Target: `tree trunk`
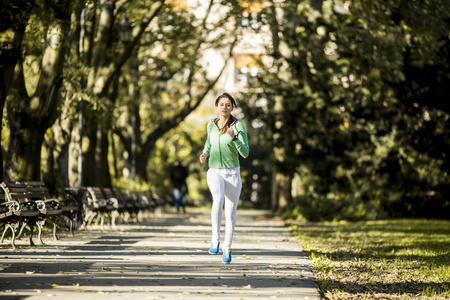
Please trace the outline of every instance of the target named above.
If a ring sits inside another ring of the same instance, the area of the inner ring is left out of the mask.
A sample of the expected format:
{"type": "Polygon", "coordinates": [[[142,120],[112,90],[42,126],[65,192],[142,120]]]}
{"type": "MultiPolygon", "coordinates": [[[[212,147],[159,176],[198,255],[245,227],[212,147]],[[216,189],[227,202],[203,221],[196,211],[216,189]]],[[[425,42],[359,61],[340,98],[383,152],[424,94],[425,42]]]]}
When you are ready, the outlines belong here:
{"type": "MultiPolygon", "coordinates": [[[[0,149],[0,181],[3,182],[4,180],[4,175],[3,158],[3,152],[1,147],[0,149]]],[[[0,100],[0,122],[4,121],[3,120],[3,116],[4,100],[0,100]]],[[[4,126],[0,126],[0,138],[2,135],[2,127],[4,126]]],[[[2,87],[3,86],[0,86],[0,90],[2,87]]]]}
{"type": "MultiPolygon", "coordinates": [[[[3,4],[2,13],[5,17],[9,18],[9,27],[3,28],[0,34],[0,38],[2,42],[0,45],[0,64],[2,67],[0,70],[0,122],[3,122],[3,113],[4,107],[13,76],[14,70],[20,54],[22,46],[22,42],[25,31],[35,0],[17,0],[16,2],[8,1],[3,4]],[[14,34],[10,34],[11,30],[14,34]]],[[[0,148],[0,182],[4,180],[3,152],[0,148]]],[[[2,134],[3,126],[0,126],[0,137],[2,134]]]]}
{"type": "Polygon", "coordinates": [[[69,150],[72,130],[74,127],[75,120],[68,115],[68,111],[71,103],[69,100],[70,96],[67,96],[59,121],[53,125],[49,134],[47,134],[44,142],[47,158],[47,164],[42,167],[44,180],[51,194],[60,196],[64,196],[64,188],[70,186],[69,175],[69,160],[70,162],[69,150]]]}
{"type": "Polygon", "coordinates": [[[272,169],[272,174],[271,179],[272,177],[271,184],[271,208],[273,212],[276,212],[278,210],[279,206],[278,189],[278,185],[276,175],[277,173],[274,166],[272,169]]]}
{"type": "Polygon", "coordinates": [[[147,168],[147,167],[151,152],[143,151],[139,152],[136,152],[137,156],[136,157],[136,176],[146,182],[148,181],[147,168]]]}
{"type": "Polygon", "coordinates": [[[88,149],[83,156],[83,182],[85,186],[96,186],[96,180],[97,174],[95,173],[97,169],[95,168],[96,162],[96,154],[95,156],[96,151],[97,139],[98,123],[93,113],[87,110],[85,116],[86,117],[85,122],[86,126],[85,135],[89,141],[88,149]]]}
{"type": "Polygon", "coordinates": [[[8,113],[10,121],[11,139],[8,150],[8,158],[5,165],[6,172],[5,176],[6,181],[9,181],[40,180],[40,170],[41,148],[46,128],[43,130],[38,127],[33,126],[35,123],[20,119],[17,115],[13,117],[13,113],[8,113]]]}
{"type": "Polygon", "coordinates": [[[83,182],[85,186],[90,186],[111,187],[112,185],[111,177],[109,168],[108,157],[109,144],[108,139],[108,130],[107,128],[111,121],[107,118],[100,118],[98,112],[88,111],[86,114],[86,135],[89,140],[89,146],[84,156],[83,166],[84,174],[83,182]]]}
{"type": "Polygon", "coordinates": [[[41,149],[46,131],[56,120],[59,114],[60,90],[62,83],[62,72],[66,47],[66,39],[69,31],[71,6],[65,1],[58,2],[54,4],[53,14],[49,16],[52,21],[47,31],[46,39],[49,43],[44,52],[40,68],[39,82],[34,93],[30,98],[27,94],[22,64],[24,59],[19,60],[14,78],[14,85],[11,89],[11,100],[8,104],[8,116],[10,121],[11,137],[6,165],[6,179],[10,181],[19,180],[41,180],[41,149]]]}
{"type": "Polygon", "coordinates": [[[277,185],[278,203],[278,208],[283,208],[287,206],[292,200],[292,176],[281,173],[277,173],[276,176],[277,185]]]}
{"type": "Polygon", "coordinates": [[[140,24],[138,32],[120,55],[116,56],[111,60],[105,53],[108,48],[112,47],[111,42],[110,35],[114,28],[115,7],[113,2],[102,0],[98,20],[97,31],[87,31],[96,34],[95,38],[91,37],[94,43],[87,55],[86,65],[92,66],[87,82],[87,92],[102,105],[102,114],[100,115],[98,110],[91,110],[86,118],[86,135],[89,139],[89,146],[83,163],[84,177],[84,185],[106,186],[110,187],[112,184],[108,161],[108,151],[109,147],[108,138],[108,134],[111,129],[111,118],[114,107],[114,89],[118,87],[114,85],[122,67],[129,57],[132,56],[141,37],[147,29],[148,25],[157,14],[164,4],[164,1],[156,1],[152,3],[140,24]]]}
{"type": "Polygon", "coordinates": [[[97,182],[97,186],[108,187],[112,187],[112,183],[108,160],[109,145],[108,136],[108,131],[100,125],[101,130],[98,131],[98,140],[101,142],[97,146],[97,159],[96,172],[98,175],[97,182]]]}
{"type": "Polygon", "coordinates": [[[274,212],[285,207],[292,202],[292,181],[293,177],[291,175],[287,175],[281,172],[274,170],[273,172],[274,176],[272,176],[272,192],[271,207],[274,212]]]}

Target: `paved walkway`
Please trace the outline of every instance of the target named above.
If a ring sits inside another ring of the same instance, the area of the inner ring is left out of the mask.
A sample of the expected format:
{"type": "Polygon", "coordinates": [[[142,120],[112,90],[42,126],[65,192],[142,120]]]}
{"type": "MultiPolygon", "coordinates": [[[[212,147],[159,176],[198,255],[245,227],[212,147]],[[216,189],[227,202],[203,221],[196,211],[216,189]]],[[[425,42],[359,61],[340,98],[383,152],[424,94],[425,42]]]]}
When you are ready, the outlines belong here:
{"type": "Polygon", "coordinates": [[[185,216],[167,212],[157,219],[150,220],[144,224],[118,225],[117,229],[79,231],[73,239],[65,233],[61,234],[62,240],[52,241],[49,235],[43,236],[46,244],[31,248],[22,240],[17,242],[18,250],[12,251],[8,243],[0,244],[0,299],[48,299],[52,297],[65,299],[171,299],[321,299],[313,279],[308,260],[301,251],[301,247],[279,220],[264,218],[264,211],[238,211],[237,224],[233,245],[233,262],[227,266],[221,262],[221,255],[208,255],[210,233],[209,210],[189,210],[185,216]]]}

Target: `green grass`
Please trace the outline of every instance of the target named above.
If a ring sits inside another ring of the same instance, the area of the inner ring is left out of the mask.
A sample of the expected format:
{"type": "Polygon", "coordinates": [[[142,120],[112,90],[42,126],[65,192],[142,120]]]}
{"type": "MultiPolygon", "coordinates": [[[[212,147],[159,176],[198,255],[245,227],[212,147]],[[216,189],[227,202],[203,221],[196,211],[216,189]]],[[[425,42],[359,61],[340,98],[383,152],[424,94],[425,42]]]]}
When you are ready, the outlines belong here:
{"type": "Polygon", "coordinates": [[[287,221],[294,234],[298,236],[304,249],[308,254],[313,263],[313,267],[320,290],[327,299],[450,299],[450,221],[406,219],[402,220],[352,222],[324,222],[312,223],[287,221]]]}

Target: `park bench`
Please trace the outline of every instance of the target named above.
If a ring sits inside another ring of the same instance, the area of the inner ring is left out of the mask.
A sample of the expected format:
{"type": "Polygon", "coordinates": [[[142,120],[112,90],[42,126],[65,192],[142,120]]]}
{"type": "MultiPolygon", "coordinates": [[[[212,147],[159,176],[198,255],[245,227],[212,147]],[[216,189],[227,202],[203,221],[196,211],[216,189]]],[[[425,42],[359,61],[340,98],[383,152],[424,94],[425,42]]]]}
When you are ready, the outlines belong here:
{"type": "Polygon", "coordinates": [[[0,193],[0,225],[2,226],[6,224],[13,223],[20,218],[20,206],[19,202],[13,201],[8,201],[8,200],[5,196],[3,189],[0,193]]]}
{"type": "Polygon", "coordinates": [[[104,229],[105,216],[115,210],[114,203],[113,199],[106,197],[101,187],[86,187],[86,202],[84,203],[85,217],[84,224],[86,227],[90,225],[95,217],[97,217],[96,224],[100,221],[101,228],[104,229]]]}
{"type": "Polygon", "coordinates": [[[111,188],[101,188],[101,189],[106,200],[110,202],[113,208],[111,211],[111,225],[114,229],[115,225],[117,214],[122,215],[125,211],[125,199],[124,199],[116,192],[111,188]]]}
{"type": "Polygon", "coordinates": [[[15,233],[21,221],[23,224],[18,236],[19,236],[27,224],[30,228],[30,246],[34,246],[34,242],[32,241],[34,226],[37,225],[39,232],[39,239],[42,243],[41,235],[43,222],[48,215],[51,214],[60,212],[59,201],[52,199],[47,199],[33,189],[22,183],[12,183],[4,182],[0,184],[2,194],[2,198],[6,201],[19,203],[20,207],[15,204],[13,205],[15,217],[11,217],[9,222],[6,224],[5,229],[0,242],[2,242],[8,229],[11,229],[12,233],[12,246],[15,250],[15,240],[16,236],[15,233]]]}
{"type": "Polygon", "coordinates": [[[151,191],[126,191],[125,193],[127,194],[130,202],[132,203],[128,210],[129,216],[137,222],[141,222],[141,221],[150,217],[150,214],[154,212],[156,208],[156,204],[155,200],[152,195],[153,195],[151,191]]]}
{"type": "MultiPolygon", "coordinates": [[[[49,193],[48,189],[44,183],[40,181],[24,181],[22,182],[16,182],[16,184],[20,184],[24,186],[26,190],[26,199],[30,201],[34,201],[38,204],[39,214],[37,219],[35,223],[38,227],[38,239],[41,244],[44,244],[41,237],[43,227],[47,219],[53,223],[53,239],[57,240],[56,232],[57,226],[57,221],[63,210],[60,200],[51,197],[49,193]]],[[[31,231],[31,226],[27,222],[23,222],[22,226],[18,235],[19,238],[27,224],[29,226],[31,231]]],[[[32,242],[32,234],[30,234],[30,245],[35,245],[32,242]]]]}
{"type": "MultiPolygon", "coordinates": [[[[46,186],[44,182],[38,181],[27,181],[23,182],[18,182],[23,184],[31,191],[35,193],[34,198],[39,199],[44,199],[44,203],[46,204],[46,209],[45,213],[46,217],[53,222],[53,236],[54,240],[59,239],[56,232],[58,225],[61,225],[65,221],[67,221],[67,225],[63,225],[68,228],[72,236],[74,236],[73,229],[74,231],[74,225],[81,208],[82,208],[79,204],[76,196],[66,190],[65,199],[52,199],[46,186]],[[53,200],[57,200],[59,204],[55,201],[53,200]]],[[[29,195],[30,198],[34,196],[29,195]]]]}
{"type": "Polygon", "coordinates": [[[151,213],[156,215],[156,213],[158,209],[158,204],[156,199],[155,199],[153,191],[141,191],[143,192],[139,192],[139,199],[141,210],[140,208],[140,213],[143,217],[144,218],[150,218],[151,213]]]}
{"type": "Polygon", "coordinates": [[[136,200],[132,197],[129,191],[126,191],[117,189],[113,189],[114,194],[115,196],[121,204],[121,205],[118,211],[121,218],[124,223],[128,222],[135,217],[135,214],[137,214],[138,208],[136,200]]]}
{"type": "Polygon", "coordinates": [[[139,222],[139,217],[140,215],[144,209],[145,204],[142,200],[139,195],[139,192],[133,191],[127,191],[123,192],[127,195],[128,200],[127,211],[129,219],[133,219],[137,222],[139,222]]]}
{"type": "Polygon", "coordinates": [[[5,185],[3,182],[0,186],[0,225],[5,226],[4,231],[1,238],[0,243],[3,242],[5,235],[9,229],[12,233],[11,241],[12,249],[16,249],[15,242],[16,232],[21,220],[21,215],[31,217],[36,216],[40,213],[37,208],[36,203],[21,204],[21,202],[17,199],[10,197],[9,193],[5,191],[5,185]],[[24,206],[25,208],[23,212],[21,210],[21,206],[24,206]]]}
{"type": "Polygon", "coordinates": [[[154,200],[156,204],[156,215],[159,216],[163,213],[161,212],[168,207],[169,207],[174,205],[174,201],[172,197],[167,195],[164,195],[157,190],[153,190],[155,191],[152,191],[152,197],[154,200]]]}
{"type": "Polygon", "coordinates": [[[62,205],[62,215],[67,223],[66,227],[69,229],[71,236],[74,236],[74,230],[80,226],[83,221],[83,200],[85,196],[85,190],[82,188],[65,188],[65,198],[60,201],[62,205]]]}

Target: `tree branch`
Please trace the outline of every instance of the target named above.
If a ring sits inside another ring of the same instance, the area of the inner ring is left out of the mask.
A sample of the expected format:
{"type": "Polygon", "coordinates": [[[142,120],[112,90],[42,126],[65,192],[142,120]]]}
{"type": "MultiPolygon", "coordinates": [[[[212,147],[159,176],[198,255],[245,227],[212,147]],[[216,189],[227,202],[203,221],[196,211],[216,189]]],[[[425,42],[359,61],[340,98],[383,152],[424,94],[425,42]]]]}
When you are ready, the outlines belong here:
{"type": "Polygon", "coordinates": [[[118,127],[113,129],[114,134],[115,134],[118,136],[122,143],[125,149],[128,153],[131,153],[131,137],[129,136],[127,136],[124,134],[128,132],[122,127],[118,127]]]}
{"type": "Polygon", "coordinates": [[[153,3],[150,8],[146,18],[141,22],[138,33],[134,36],[132,40],[126,47],[122,54],[115,59],[112,63],[113,72],[110,73],[107,77],[104,85],[100,93],[102,95],[106,95],[108,90],[110,86],[114,80],[115,76],[119,75],[120,70],[125,63],[132,54],[134,50],[137,46],[141,38],[149,24],[154,18],[158,13],[164,4],[165,0],[161,0],[153,3]]]}
{"type": "Polygon", "coordinates": [[[221,70],[214,80],[209,80],[204,92],[198,98],[192,99],[191,93],[189,90],[189,96],[191,100],[185,104],[183,108],[178,114],[171,118],[169,118],[160,122],[158,127],[147,137],[146,141],[143,146],[143,151],[149,153],[153,148],[157,140],[162,136],[168,131],[173,128],[174,128],[181,122],[194,110],[199,106],[208,93],[215,85],[219,79],[222,75],[228,63],[232,56],[232,52],[234,48],[237,43],[237,38],[236,36],[233,42],[232,42],[229,50],[229,54],[221,70]]]}

